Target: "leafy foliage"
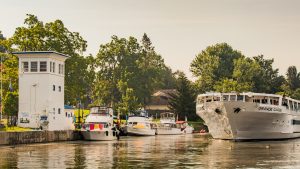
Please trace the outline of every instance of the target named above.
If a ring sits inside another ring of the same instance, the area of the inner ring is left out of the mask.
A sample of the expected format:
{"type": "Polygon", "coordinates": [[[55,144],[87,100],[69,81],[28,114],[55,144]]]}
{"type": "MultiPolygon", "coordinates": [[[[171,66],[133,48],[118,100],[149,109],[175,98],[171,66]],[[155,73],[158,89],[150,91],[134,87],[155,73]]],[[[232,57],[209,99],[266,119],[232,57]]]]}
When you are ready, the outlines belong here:
{"type": "Polygon", "coordinates": [[[169,103],[169,105],[170,109],[178,115],[178,119],[180,120],[184,120],[186,116],[189,120],[197,121],[196,120],[200,118],[196,115],[196,102],[195,102],[197,94],[195,92],[191,83],[187,78],[184,73],[180,72],[181,73],[178,73],[177,83],[177,87],[176,88],[177,92],[173,94],[170,94],[171,96],[169,103]]]}
{"type": "Polygon", "coordinates": [[[273,69],[272,65],[274,61],[273,59],[264,59],[263,55],[256,56],[252,58],[248,58],[238,51],[232,49],[232,47],[225,43],[222,43],[207,47],[207,48],[199,54],[198,54],[191,64],[191,70],[194,76],[198,77],[197,82],[196,80],[198,91],[201,92],[205,92],[213,90],[221,92],[229,92],[234,91],[241,92],[250,91],[255,92],[276,93],[282,91],[281,87],[284,82],[284,78],[278,75],[278,69],[273,69]]]}
{"type": "Polygon", "coordinates": [[[146,104],[154,90],[165,87],[165,81],[172,81],[174,78],[170,69],[165,65],[161,56],[156,53],[148,36],[144,34],[141,45],[135,37],[129,37],[128,39],[112,36],[111,42],[101,45],[96,58],[96,63],[95,67],[98,71],[96,74],[96,81],[94,86],[93,99],[94,101],[103,105],[109,105],[117,109],[122,113],[127,113],[124,111],[132,111],[132,107],[137,107],[137,105],[143,106],[146,104]],[[163,78],[162,74],[166,75],[163,78]],[[133,103],[131,99],[135,100],[133,103]]]}

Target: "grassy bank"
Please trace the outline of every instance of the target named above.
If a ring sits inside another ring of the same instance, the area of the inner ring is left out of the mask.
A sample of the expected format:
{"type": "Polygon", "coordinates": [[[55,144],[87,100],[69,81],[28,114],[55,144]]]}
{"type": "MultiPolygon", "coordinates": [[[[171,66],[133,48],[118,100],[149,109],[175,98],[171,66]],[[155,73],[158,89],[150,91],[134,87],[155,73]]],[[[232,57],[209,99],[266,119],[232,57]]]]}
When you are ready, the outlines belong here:
{"type": "Polygon", "coordinates": [[[0,128],[0,131],[11,132],[17,132],[28,131],[32,131],[32,129],[19,127],[15,126],[9,127],[7,125],[7,119],[2,119],[1,122],[2,125],[3,123],[5,127],[4,128],[0,128]]]}

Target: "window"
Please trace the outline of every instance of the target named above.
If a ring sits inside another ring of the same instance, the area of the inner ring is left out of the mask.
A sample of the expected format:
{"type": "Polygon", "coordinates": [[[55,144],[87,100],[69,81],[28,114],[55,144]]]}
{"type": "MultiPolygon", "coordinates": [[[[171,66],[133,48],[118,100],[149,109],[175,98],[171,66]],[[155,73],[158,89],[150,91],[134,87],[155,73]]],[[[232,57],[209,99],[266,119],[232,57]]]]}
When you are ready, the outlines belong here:
{"type": "Polygon", "coordinates": [[[58,109],[58,114],[62,113],[61,112],[61,109],[59,107],[58,109]]]}
{"type": "Polygon", "coordinates": [[[66,118],[68,115],[68,113],[66,111],[65,114],[66,118]]]}
{"type": "Polygon", "coordinates": [[[58,64],[59,71],[58,72],[60,75],[61,73],[61,64],[58,64]]]}
{"type": "Polygon", "coordinates": [[[237,101],[243,101],[244,97],[243,95],[237,95],[237,101]]]}
{"type": "Polygon", "coordinates": [[[41,61],[40,64],[40,72],[46,72],[47,70],[47,62],[45,61],[41,61]]]}
{"type": "Polygon", "coordinates": [[[53,114],[55,114],[55,108],[53,108],[53,114]]]}
{"type": "Polygon", "coordinates": [[[55,62],[52,62],[53,66],[53,73],[55,73],[55,62]]]}
{"type": "Polygon", "coordinates": [[[29,68],[28,70],[29,67],[28,62],[22,62],[22,68],[21,66],[22,72],[28,72],[29,68]]]}
{"type": "Polygon", "coordinates": [[[52,62],[50,60],[50,72],[52,72],[52,62]]]}
{"type": "Polygon", "coordinates": [[[223,97],[223,101],[228,101],[229,96],[228,95],[224,95],[223,97]]]}
{"type": "Polygon", "coordinates": [[[29,71],[33,72],[37,72],[38,68],[38,62],[34,61],[35,62],[31,62],[31,70],[29,71]]]}
{"type": "Polygon", "coordinates": [[[292,124],[295,125],[300,125],[300,120],[292,120],[292,124]]]}
{"type": "Polygon", "coordinates": [[[265,98],[264,98],[260,101],[262,101],[262,104],[267,104],[268,102],[269,101],[265,98]]]}
{"type": "Polygon", "coordinates": [[[57,87],[59,88],[59,92],[61,92],[61,86],[57,87]]]}
{"type": "Polygon", "coordinates": [[[236,101],[236,95],[230,95],[230,101],[236,101]]]}
{"type": "Polygon", "coordinates": [[[53,91],[55,91],[55,85],[53,85],[53,91]]]}
{"type": "Polygon", "coordinates": [[[62,73],[60,74],[64,74],[64,65],[63,64],[61,65],[62,69],[62,73]]]}

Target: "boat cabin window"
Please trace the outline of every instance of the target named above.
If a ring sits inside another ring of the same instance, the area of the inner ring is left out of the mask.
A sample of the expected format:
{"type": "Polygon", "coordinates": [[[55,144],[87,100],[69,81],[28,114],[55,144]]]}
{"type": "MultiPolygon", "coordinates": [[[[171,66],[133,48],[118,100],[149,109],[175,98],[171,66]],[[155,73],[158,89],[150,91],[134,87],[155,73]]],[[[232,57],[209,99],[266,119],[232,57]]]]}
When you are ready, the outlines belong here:
{"type": "Polygon", "coordinates": [[[256,103],[260,103],[260,99],[253,99],[253,102],[256,103]]]}
{"type": "Polygon", "coordinates": [[[298,110],[298,106],[297,102],[294,102],[294,106],[292,107],[294,107],[294,111],[297,111],[298,110]]]}
{"type": "Polygon", "coordinates": [[[211,102],[212,101],[212,97],[208,96],[206,98],[206,102],[211,102]]]}
{"type": "Polygon", "coordinates": [[[273,105],[279,105],[279,98],[277,97],[271,97],[270,100],[270,104],[273,105]]]}
{"type": "Polygon", "coordinates": [[[230,101],[236,101],[236,95],[230,95],[230,101]]]}
{"type": "Polygon", "coordinates": [[[244,97],[244,95],[238,95],[237,97],[237,101],[243,101],[244,97]]]}
{"type": "Polygon", "coordinates": [[[227,95],[223,95],[223,101],[228,101],[229,100],[229,96],[227,95]]]}
{"type": "Polygon", "coordinates": [[[287,99],[282,99],[282,106],[286,106],[284,107],[288,108],[288,104],[287,99]]]}
{"type": "Polygon", "coordinates": [[[216,96],[214,96],[213,99],[213,101],[220,101],[220,97],[216,96]]]}
{"type": "Polygon", "coordinates": [[[267,98],[263,98],[262,100],[261,98],[261,103],[264,104],[268,104],[268,99],[267,98]]]}
{"type": "Polygon", "coordinates": [[[289,101],[289,109],[292,110],[293,110],[293,103],[290,99],[289,101]]]}

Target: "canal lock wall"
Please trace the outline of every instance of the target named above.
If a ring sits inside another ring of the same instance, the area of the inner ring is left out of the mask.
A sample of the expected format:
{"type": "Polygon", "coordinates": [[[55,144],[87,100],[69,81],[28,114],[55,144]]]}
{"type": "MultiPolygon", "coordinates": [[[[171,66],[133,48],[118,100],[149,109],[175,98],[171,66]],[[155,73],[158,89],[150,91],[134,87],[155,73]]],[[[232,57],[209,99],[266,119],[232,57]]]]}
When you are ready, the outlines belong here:
{"type": "Polygon", "coordinates": [[[10,145],[23,144],[42,143],[54,142],[65,141],[72,141],[79,140],[83,139],[79,131],[66,130],[64,131],[36,131],[16,132],[0,132],[0,145],[10,145]]]}

